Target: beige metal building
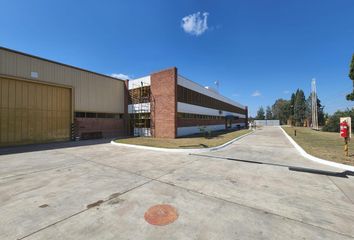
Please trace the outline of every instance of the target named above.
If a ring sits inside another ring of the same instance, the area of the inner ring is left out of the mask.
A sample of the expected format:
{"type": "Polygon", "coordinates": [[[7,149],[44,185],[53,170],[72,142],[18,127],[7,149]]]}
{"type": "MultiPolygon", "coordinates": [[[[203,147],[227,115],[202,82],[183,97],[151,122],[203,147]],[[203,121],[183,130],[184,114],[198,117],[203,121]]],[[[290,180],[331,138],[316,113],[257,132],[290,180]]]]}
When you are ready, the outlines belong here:
{"type": "Polygon", "coordinates": [[[88,138],[95,136],[116,136],[125,134],[125,115],[127,111],[125,101],[125,85],[124,81],[104,75],[19,52],[0,47],[0,146],[68,140],[73,137],[88,138]]]}

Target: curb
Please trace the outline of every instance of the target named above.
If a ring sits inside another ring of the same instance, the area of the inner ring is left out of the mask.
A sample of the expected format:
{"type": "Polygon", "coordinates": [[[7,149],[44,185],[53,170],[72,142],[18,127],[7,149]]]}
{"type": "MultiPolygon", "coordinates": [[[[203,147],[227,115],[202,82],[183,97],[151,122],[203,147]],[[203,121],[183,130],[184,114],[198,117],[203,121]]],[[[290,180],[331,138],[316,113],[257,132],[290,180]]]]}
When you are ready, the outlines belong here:
{"type": "Polygon", "coordinates": [[[231,144],[238,140],[251,134],[255,132],[254,131],[253,129],[252,131],[248,133],[235,138],[221,145],[214,147],[210,148],[192,149],[184,149],[164,148],[152,147],[146,146],[129,144],[121,143],[117,143],[113,140],[112,139],[111,144],[118,146],[129,147],[139,149],[156,151],[165,152],[185,153],[196,153],[205,152],[216,151],[226,147],[231,144]]]}
{"type": "Polygon", "coordinates": [[[354,171],[354,167],[352,166],[347,165],[339,163],[333,162],[319,158],[316,157],[307,153],[301,146],[297,144],[293,138],[288,135],[282,127],[279,127],[287,138],[298,151],[302,156],[312,161],[323,164],[329,166],[341,169],[352,171],[354,171]]]}

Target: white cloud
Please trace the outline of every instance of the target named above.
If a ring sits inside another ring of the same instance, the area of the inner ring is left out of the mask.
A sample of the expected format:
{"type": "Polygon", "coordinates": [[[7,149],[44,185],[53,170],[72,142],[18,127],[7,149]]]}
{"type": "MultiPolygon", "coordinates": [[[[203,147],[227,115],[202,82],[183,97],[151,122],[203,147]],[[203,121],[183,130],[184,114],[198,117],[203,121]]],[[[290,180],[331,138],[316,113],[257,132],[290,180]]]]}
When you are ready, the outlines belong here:
{"type": "Polygon", "coordinates": [[[235,93],[231,95],[234,97],[239,97],[241,95],[237,93],[235,93]]]}
{"type": "Polygon", "coordinates": [[[113,73],[111,74],[110,75],[110,76],[116,78],[124,80],[127,80],[131,78],[127,75],[120,73],[113,73]]]}
{"type": "Polygon", "coordinates": [[[253,97],[257,97],[261,96],[261,92],[258,90],[254,91],[251,95],[253,97]]]}
{"type": "Polygon", "coordinates": [[[183,16],[181,26],[184,30],[185,32],[190,34],[193,35],[198,36],[204,33],[208,28],[207,22],[207,18],[209,14],[208,12],[205,12],[201,14],[202,13],[198,12],[184,17],[183,16]]]}
{"type": "Polygon", "coordinates": [[[283,93],[285,94],[289,94],[291,92],[288,90],[284,90],[283,93]]]}

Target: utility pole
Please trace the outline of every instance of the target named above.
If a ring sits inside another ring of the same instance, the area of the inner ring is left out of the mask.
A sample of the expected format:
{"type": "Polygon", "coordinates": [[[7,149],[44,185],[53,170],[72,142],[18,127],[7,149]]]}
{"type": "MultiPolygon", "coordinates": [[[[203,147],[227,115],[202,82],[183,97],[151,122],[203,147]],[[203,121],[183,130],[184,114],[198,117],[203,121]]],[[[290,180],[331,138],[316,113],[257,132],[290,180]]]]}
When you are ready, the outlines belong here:
{"type": "Polygon", "coordinates": [[[318,130],[319,129],[318,124],[318,116],[317,99],[316,81],[315,77],[314,79],[313,77],[312,82],[311,96],[312,100],[312,129],[318,130]]]}

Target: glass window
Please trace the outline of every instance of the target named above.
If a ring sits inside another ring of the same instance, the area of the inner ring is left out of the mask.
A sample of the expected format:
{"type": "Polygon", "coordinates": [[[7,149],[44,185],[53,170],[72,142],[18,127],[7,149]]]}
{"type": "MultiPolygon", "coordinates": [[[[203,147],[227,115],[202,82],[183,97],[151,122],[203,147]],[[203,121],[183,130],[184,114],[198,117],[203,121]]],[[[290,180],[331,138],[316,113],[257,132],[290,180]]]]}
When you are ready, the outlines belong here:
{"type": "Polygon", "coordinates": [[[85,112],[75,112],[75,117],[82,118],[86,117],[85,116],[85,112]]]}
{"type": "Polygon", "coordinates": [[[106,118],[106,114],[104,113],[97,113],[97,118],[106,118]]]}
{"type": "Polygon", "coordinates": [[[96,118],[97,116],[97,114],[95,113],[87,112],[86,115],[87,118],[96,118]]]}

